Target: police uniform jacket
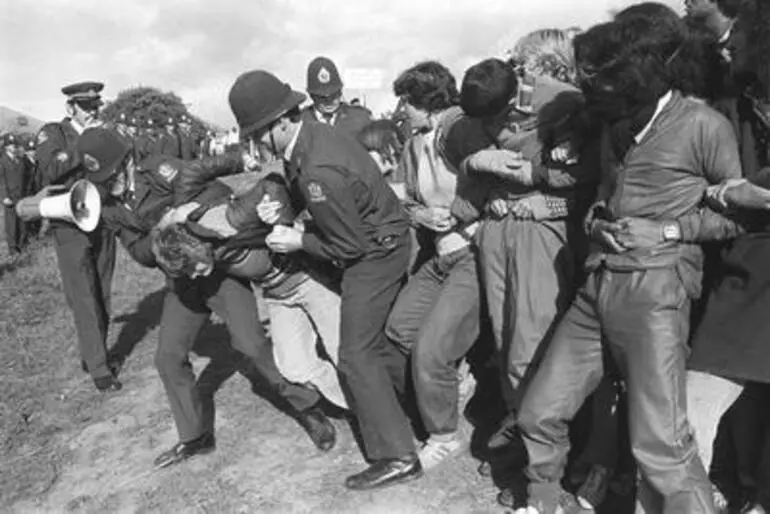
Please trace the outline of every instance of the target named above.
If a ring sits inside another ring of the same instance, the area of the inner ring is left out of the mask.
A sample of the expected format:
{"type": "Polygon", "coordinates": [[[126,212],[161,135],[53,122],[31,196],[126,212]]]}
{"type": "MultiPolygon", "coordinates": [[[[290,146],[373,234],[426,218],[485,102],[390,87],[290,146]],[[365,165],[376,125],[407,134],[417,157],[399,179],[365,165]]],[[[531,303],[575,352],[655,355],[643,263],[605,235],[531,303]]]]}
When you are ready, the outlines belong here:
{"type": "Polygon", "coordinates": [[[194,199],[202,204],[227,198],[233,191],[220,181],[213,181],[193,198],[176,194],[174,189],[184,182],[181,175],[192,176],[200,173],[201,166],[216,166],[215,162],[199,163],[192,163],[165,156],[154,156],[142,162],[141,166],[135,173],[133,190],[120,199],[110,198],[105,202],[102,212],[103,220],[107,226],[116,232],[124,247],[137,262],[144,266],[155,267],[156,263],[152,248],[153,229],[169,208],[194,199]]]}
{"type": "Polygon", "coordinates": [[[0,158],[0,199],[9,198],[15,203],[26,195],[30,176],[24,157],[18,157],[13,159],[4,152],[0,158]]]}
{"type": "Polygon", "coordinates": [[[313,219],[303,236],[303,247],[310,255],[336,263],[343,268],[363,258],[388,252],[394,239],[407,232],[409,222],[399,200],[382,175],[379,168],[366,151],[357,141],[321,123],[302,124],[287,170],[291,193],[297,212],[307,209],[313,219]]]}
{"type": "Polygon", "coordinates": [[[182,158],[180,139],[178,135],[165,132],[159,136],[155,143],[155,148],[153,153],[157,155],[164,155],[177,158],[182,158]]]}
{"type": "Polygon", "coordinates": [[[38,133],[37,138],[37,157],[43,186],[54,184],[70,187],[74,182],[83,176],[83,169],[80,164],[75,147],[79,134],[68,117],[59,122],[49,123],[44,125],[38,133]]]}
{"type": "Polygon", "coordinates": [[[180,145],[180,155],[183,160],[192,160],[197,157],[196,153],[196,143],[194,139],[193,135],[182,131],[179,135],[180,145]]]}
{"type": "MultiPolygon", "coordinates": [[[[371,112],[366,108],[359,106],[353,106],[343,103],[331,119],[330,125],[339,130],[355,138],[359,132],[372,121],[371,116],[371,112]]],[[[302,116],[302,121],[308,124],[315,123],[325,123],[318,119],[318,114],[312,105],[303,109],[302,116]]]]}

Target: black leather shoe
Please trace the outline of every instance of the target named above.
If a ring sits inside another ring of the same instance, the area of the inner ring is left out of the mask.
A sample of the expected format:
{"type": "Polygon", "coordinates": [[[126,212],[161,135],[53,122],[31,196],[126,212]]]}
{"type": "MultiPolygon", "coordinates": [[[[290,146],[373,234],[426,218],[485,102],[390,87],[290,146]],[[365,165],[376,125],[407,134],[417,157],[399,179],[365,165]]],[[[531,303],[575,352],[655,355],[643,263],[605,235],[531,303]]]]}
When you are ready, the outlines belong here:
{"type": "MultiPolygon", "coordinates": [[[[125,360],[117,357],[109,357],[107,361],[107,365],[111,373],[116,376],[120,373],[125,360]]],[[[81,360],[81,368],[84,373],[89,373],[89,369],[87,363],[83,360],[81,360]]]]}
{"type": "Polygon", "coordinates": [[[97,389],[101,392],[114,392],[118,391],[122,389],[122,383],[116,378],[112,374],[104,377],[94,378],[94,382],[97,389]]]}
{"type": "Polygon", "coordinates": [[[380,488],[416,479],[423,475],[423,470],[420,462],[416,455],[411,455],[403,459],[384,459],[376,461],[367,469],[357,474],[351,476],[347,478],[345,484],[347,488],[354,490],[367,490],[380,488]]]}
{"type": "Polygon", "coordinates": [[[179,442],[174,447],[158,456],[154,462],[154,467],[160,469],[176,464],[196,455],[206,454],[215,450],[215,439],[213,434],[207,433],[194,440],[187,442],[179,442]]]}
{"type": "Polygon", "coordinates": [[[297,420],[306,431],[317,448],[325,453],[329,451],[336,445],[336,431],[333,425],[322,411],[317,406],[298,413],[297,420]]]}

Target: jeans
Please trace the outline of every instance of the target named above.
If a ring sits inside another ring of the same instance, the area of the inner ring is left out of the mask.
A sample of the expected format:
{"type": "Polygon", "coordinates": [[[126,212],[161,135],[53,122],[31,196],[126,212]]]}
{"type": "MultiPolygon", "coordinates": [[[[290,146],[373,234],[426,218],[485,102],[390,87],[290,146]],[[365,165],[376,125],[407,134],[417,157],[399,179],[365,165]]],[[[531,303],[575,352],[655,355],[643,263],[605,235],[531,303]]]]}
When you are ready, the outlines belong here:
{"type": "Polygon", "coordinates": [[[386,331],[392,342],[412,356],[412,371],[418,407],[426,429],[430,434],[444,434],[456,431],[459,417],[458,406],[458,385],[457,364],[477,340],[480,329],[480,291],[475,250],[470,246],[445,255],[437,255],[423,265],[411,278],[400,294],[390,315],[386,331]]]}

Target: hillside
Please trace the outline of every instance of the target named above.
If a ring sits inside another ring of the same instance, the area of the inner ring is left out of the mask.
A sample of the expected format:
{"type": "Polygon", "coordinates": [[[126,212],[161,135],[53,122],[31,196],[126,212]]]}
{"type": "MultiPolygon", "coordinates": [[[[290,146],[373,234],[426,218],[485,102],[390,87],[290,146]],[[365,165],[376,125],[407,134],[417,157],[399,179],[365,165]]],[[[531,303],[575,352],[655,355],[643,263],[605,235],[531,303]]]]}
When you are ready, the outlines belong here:
{"type": "Polygon", "coordinates": [[[0,134],[10,132],[35,133],[43,126],[44,122],[31,116],[4,106],[0,106],[0,134]]]}

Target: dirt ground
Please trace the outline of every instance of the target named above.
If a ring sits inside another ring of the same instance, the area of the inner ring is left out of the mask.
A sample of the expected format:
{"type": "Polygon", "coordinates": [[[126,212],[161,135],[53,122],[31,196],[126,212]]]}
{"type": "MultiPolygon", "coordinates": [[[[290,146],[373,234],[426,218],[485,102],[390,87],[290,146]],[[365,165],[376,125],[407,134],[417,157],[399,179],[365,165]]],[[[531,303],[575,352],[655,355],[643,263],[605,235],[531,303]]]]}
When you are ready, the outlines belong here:
{"type": "Polygon", "coordinates": [[[120,375],[123,391],[101,396],[79,367],[74,331],[61,289],[53,248],[41,243],[24,258],[10,263],[2,248],[0,258],[0,398],[0,512],[141,513],[159,512],[264,513],[483,513],[503,511],[495,505],[496,490],[491,481],[476,474],[477,463],[467,452],[415,482],[372,493],[349,493],[342,485],[346,476],[363,468],[364,462],[348,422],[340,416],[333,421],[339,434],[338,446],[328,454],[319,454],[297,423],[255,392],[247,372],[229,348],[224,325],[214,322],[204,331],[193,361],[204,397],[216,399],[217,451],[165,470],[152,471],[152,460],[176,441],[176,434],[165,396],[152,362],[162,301],[163,277],[156,271],[140,268],[121,250],[115,275],[110,343],[130,355],[120,375]]]}

